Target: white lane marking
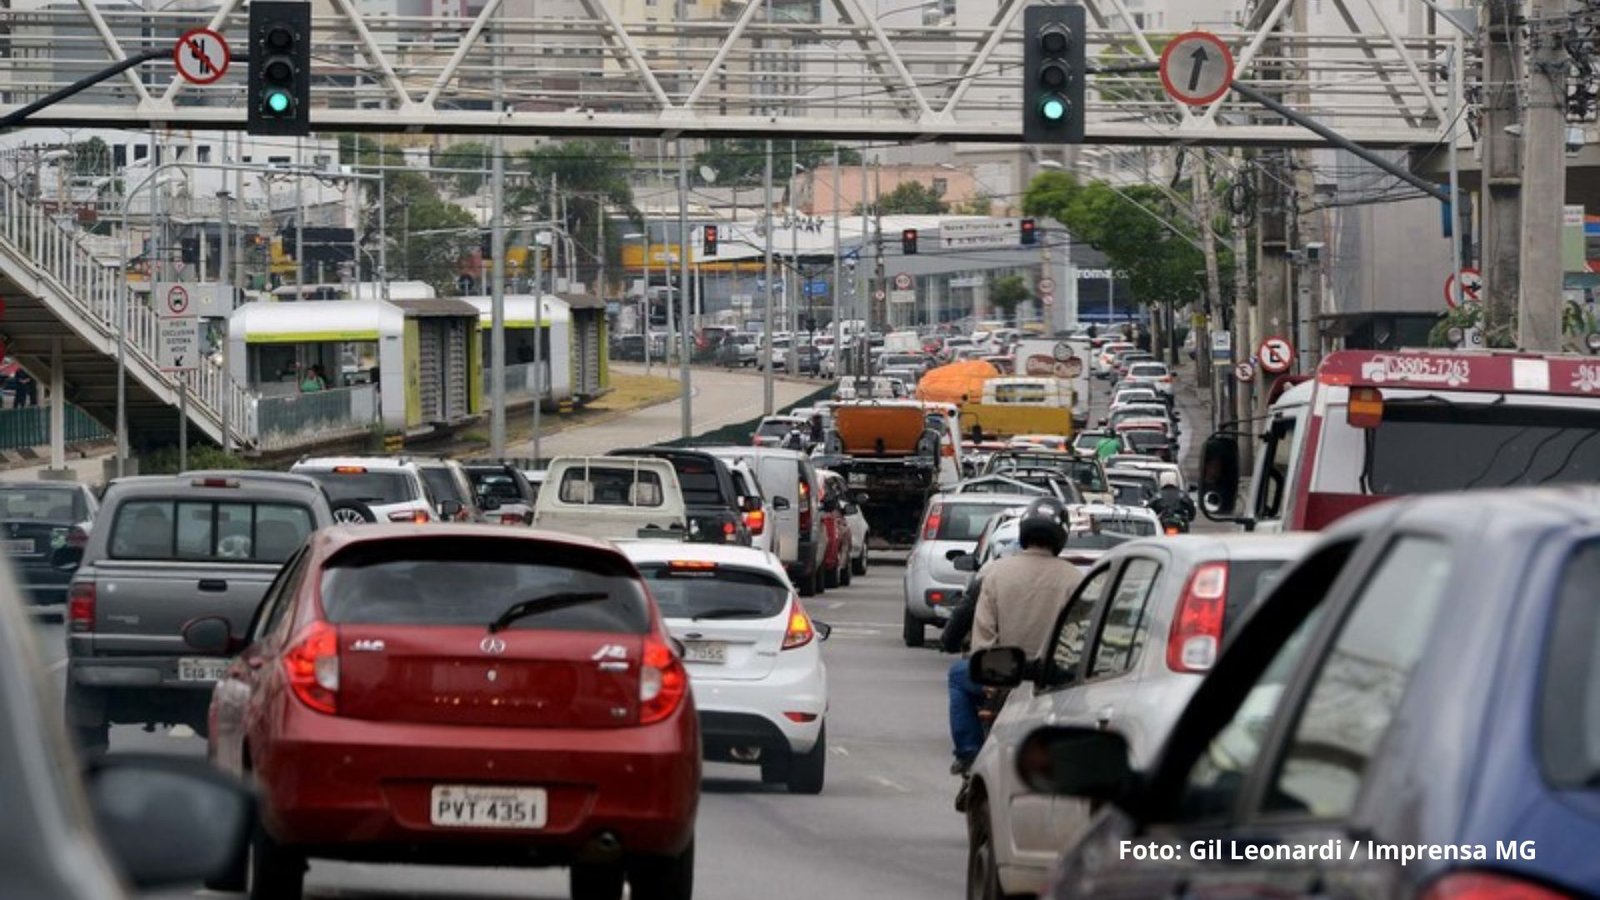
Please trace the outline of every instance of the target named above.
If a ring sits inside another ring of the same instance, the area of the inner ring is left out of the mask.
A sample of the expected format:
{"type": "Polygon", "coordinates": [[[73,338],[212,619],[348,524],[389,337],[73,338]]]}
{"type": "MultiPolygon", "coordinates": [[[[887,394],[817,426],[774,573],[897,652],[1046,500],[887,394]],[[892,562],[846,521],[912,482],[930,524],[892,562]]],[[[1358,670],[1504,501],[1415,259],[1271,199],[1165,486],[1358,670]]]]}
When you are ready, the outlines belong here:
{"type": "Polygon", "coordinates": [[[837,745],[835,745],[830,748],[833,753],[840,756],[844,756],[848,757],[850,754],[847,748],[837,745]]]}
{"type": "Polygon", "coordinates": [[[907,794],[911,793],[910,789],[891,780],[882,776],[873,775],[868,777],[874,782],[898,792],[907,794]]]}
{"type": "Polygon", "coordinates": [[[826,608],[831,610],[840,608],[846,605],[843,601],[830,601],[823,604],[826,608]]]}

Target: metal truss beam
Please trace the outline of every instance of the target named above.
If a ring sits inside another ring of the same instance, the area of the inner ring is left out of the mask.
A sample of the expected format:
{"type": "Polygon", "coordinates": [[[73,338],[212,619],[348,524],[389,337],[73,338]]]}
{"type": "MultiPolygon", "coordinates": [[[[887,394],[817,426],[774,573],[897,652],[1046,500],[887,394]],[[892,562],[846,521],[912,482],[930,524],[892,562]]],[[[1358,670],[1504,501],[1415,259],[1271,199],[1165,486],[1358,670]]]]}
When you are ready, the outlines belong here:
{"type": "MultiPolygon", "coordinates": [[[[914,15],[872,15],[862,0],[833,0],[821,6],[796,0],[753,0],[740,4],[687,3],[707,17],[682,21],[625,21],[610,0],[551,0],[537,4],[492,0],[472,17],[403,17],[366,14],[353,0],[332,0],[316,22],[312,123],[317,131],[778,138],[1015,143],[1021,139],[1019,0],[1002,0],[986,22],[900,23],[914,15]],[[494,112],[495,84],[503,85],[503,112],[494,112]],[[507,10],[531,8],[538,16],[515,16],[507,10]]],[[[1344,0],[1335,0],[1349,32],[1295,35],[1278,30],[1279,43],[1264,40],[1298,0],[1262,0],[1253,29],[1220,33],[1238,55],[1240,80],[1311,97],[1317,121],[1368,146],[1383,148],[1436,145],[1445,133],[1447,39],[1401,33],[1367,0],[1367,33],[1344,0]],[[1270,47],[1305,48],[1293,59],[1270,47]]],[[[1124,0],[1086,0],[1094,17],[1089,52],[1107,70],[1092,80],[1087,140],[1100,144],[1320,145],[1322,140],[1233,96],[1199,111],[1175,106],[1149,72],[1117,71],[1119,63],[1148,63],[1158,48],[1135,24],[1124,0]]],[[[218,0],[213,8],[169,13],[115,10],[80,0],[93,14],[71,9],[11,13],[11,56],[0,60],[0,116],[114,61],[154,47],[199,24],[239,38],[247,25],[238,0],[218,0]]],[[[157,60],[128,81],[107,83],[29,117],[35,125],[233,130],[244,127],[244,66],[213,86],[180,86],[169,61],[157,60]]]]}

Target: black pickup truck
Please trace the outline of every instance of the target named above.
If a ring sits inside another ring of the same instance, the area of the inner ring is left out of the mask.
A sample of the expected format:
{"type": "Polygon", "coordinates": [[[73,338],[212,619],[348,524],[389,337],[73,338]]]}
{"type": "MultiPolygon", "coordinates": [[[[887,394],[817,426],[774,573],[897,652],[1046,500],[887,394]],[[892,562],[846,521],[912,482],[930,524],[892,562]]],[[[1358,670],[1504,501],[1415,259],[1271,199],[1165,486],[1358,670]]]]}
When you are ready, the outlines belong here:
{"type": "Polygon", "coordinates": [[[607,453],[611,456],[650,457],[662,459],[672,464],[678,476],[685,503],[689,526],[689,542],[727,543],[750,546],[752,537],[743,515],[748,500],[740,496],[730,471],[723,461],[708,453],[696,450],[657,447],[613,449],[607,453]]]}

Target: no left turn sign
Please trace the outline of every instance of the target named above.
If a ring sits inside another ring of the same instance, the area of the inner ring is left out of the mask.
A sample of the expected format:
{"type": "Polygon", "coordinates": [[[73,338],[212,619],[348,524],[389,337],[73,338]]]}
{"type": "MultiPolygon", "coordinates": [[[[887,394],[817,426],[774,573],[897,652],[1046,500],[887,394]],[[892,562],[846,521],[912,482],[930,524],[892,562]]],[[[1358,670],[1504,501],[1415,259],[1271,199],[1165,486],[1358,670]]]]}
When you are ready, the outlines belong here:
{"type": "Polygon", "coordinates": [[[173,55],[175,65],[180,76],[193,84],[204,85],[218,81],[228,70],[231,58],[230,50],[225,38],[219,32],[206,28],[197,28],[184,33],[174,46],[173,55]]]}
{"type": "Polygon", "coordinates": [[[1281,374],[1286,372],[1291,368],[1294,357],[1294,351],[1292,346],[1286,339],[1279,337],[1269,337],[1262,341],[1258,349],[1257,355],[1262,371],[1272,374],[1281,374]]]}

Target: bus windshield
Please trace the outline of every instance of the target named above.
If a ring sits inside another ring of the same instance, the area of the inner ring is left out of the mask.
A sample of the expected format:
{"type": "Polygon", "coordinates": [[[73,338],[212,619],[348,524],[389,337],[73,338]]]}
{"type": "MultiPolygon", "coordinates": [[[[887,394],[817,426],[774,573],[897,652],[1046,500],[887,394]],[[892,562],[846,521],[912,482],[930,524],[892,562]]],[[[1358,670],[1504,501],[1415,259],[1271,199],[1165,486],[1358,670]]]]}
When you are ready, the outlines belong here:
{"type": "Polygon", "coordinates": [[[1312,490],[1316,492],[1392,496],[1460,490],[1572,483],[1600,483],[1600,407],[1550,403],[1507,405],[1505,398],[1474,397],[1472,402],[1459,404],[1435,398],[1385,402],[1381,424],[1370,430],[1349,426],[1344,405],[1329,405],[1312,490]]]}

